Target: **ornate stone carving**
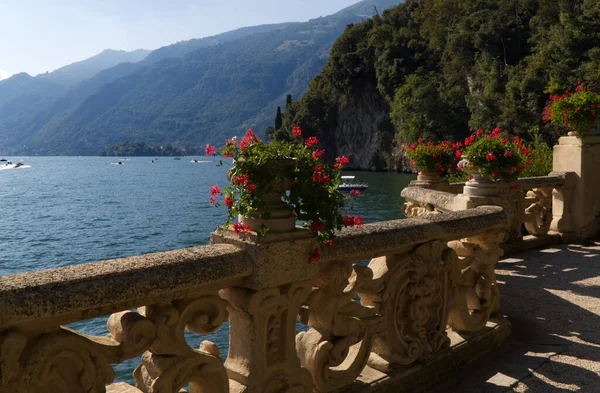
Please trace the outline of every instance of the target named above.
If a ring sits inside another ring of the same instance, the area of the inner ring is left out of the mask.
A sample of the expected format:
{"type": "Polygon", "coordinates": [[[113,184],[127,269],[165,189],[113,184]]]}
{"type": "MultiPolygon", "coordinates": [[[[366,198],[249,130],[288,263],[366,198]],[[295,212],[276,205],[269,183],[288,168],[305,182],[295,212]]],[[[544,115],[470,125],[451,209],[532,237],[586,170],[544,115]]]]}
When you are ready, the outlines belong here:
{"type": "Polygon", "coordinates": [[[351,264],[343,262],[333,262],[325,266],[314,281],[315,288],[309,298],[307,307],[301,313],[301,321],[311,327],[309,331],[299,333],[296,338],[298,354],[301,362],[312,374],[315,391],[322,392],[329,392],[350,384],[357,378],[366,365],[376,336],[383,332],[385,325],[384,320],[373,307],[366,307],[352,299],[358,291],[372,289],[373,284],[371,269],[358,267],[355,270],[351,264]]]}
{"type": "Polygon", "coordinates": [[[448,245],[455,250],[459,257],[452,273],[452,296],[450,304],[448,324],[455,330],[461,332],[475,332],[484,328],[491,314],[499,311],[499,293],[496,283],[495,270],[495,264],[503,254],[500,244],[506,239],[507,233],[504,229],[500,228],[486,231],[479,235],[462,240],[449,242],[448,245]]]}
{"type": "Polygon", "coordinates": [[[150,344],[155,336],[154,324],[138,314],[129,311],[113,315],[107,325],[110,335],[106,337],[85,335],[64,327],[59,327],[53,330],[40,333],[24,333],[14,330],[3,333],[0,337],[0,392],[39,393],[105,393],[105,385],[114,380],[114,372],[109,363],[118,363],[141,354],[150,344]]]}
{"type": "Polygon", "coordinates": [[[432,214],[440,214],[441,212],[432,205],[427,203],[419,203],[421,202],[407,200],[402,206],[402,211],[404,215],[408,218],[417,218],[426,216],[432,214]]]}
{"type": "Polygon", "coordinates": [[[449,346],[449,340],[446,333],[447,318],[450,289],[449,275],[457,259],[455,252],[440,241],[435,241],[420,246],[411,253],[377,258],[370,262],[369,267],[373,272],[376,290],[361,294],[362,303],[376,308],[386,319],[385,333],[375,339],[374,353],[369,362],[370,366],[384,372],[389,371],[393,365],[409,365],[417,361],[428,361],[435,353],[449,346]]]}
{"type": "Polygon", "coordinates": [[[134,372],[137,387],[145,393],[176,393],[187,384],[191,393],[202,393],[207,392],[224,393],[229,392],[229,384],[226,370],[222,364],[216,344],[208,341],[203,341],[198,351],[190,348],[185,339],[184,334],[185,329],[200,334],[207,334],[216,330],[227,318],[226,302],[214,293],[207,293],[193,298],[140,308],[140,313],[156,324],[156,338],[142,357],[142,362],[134,372]]]}
{"type": "Polygon", "coordinates": [[[525,210],[525,215],[524,224],[529,234],[536,236],[543,236],[548,233],[552,219],[552,188],[538,188],[528,191],[525,200],[528,206],[525,210]]]}
{"type": "Polygon", "coordinates": [[[230,378],[231,392],[296,393],[312,393],[312,384],[309,372],[301,366],[295,349],[296,317],[312,288],[308,280],[280,287],[256,291],[243,288],[224,289],[221,294],[229,301],[230,321],[230,345],[228,358],[225,364],[230,378]]]}

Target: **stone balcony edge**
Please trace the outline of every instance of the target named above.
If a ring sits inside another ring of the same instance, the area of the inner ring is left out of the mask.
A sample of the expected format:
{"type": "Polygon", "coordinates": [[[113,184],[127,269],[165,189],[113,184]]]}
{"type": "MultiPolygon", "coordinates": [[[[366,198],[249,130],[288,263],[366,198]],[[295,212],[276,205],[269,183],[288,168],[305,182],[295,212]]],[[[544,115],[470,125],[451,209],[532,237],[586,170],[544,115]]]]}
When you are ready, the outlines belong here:
{"type": "Polygon", "coordinates": [[[49,318],[60,319],[63,324],[142,305],[147,301],[166,301],[182,297],[182,293],[221,283],[225,286],[235,284],[235,280],[251,274],[253,266],[243,250],[233,245],[221,244],[184,249],[76,265],[4,276],[0,276],[0,329],[25,322],[41,320],[49,318]]]}

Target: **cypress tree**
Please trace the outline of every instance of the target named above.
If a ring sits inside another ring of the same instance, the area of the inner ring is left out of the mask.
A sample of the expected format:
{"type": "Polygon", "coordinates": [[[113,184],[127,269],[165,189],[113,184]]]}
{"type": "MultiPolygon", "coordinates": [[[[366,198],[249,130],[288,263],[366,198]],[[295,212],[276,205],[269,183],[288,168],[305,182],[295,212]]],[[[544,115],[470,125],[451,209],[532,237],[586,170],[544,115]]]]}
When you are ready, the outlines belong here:
{"type": "Polygon", "coordinates": [[[286,111],[287,109],[292,103],[292,95],[290,94],[289,93],[286,97],[286,111]]]}
{"type": "Polygon", "coordinates": [[[278,106],[275,120],[275,130],[278,130],[282,128],[282,122],[283,124],[282,117],[281,108],[279,107],[278,106]]]}

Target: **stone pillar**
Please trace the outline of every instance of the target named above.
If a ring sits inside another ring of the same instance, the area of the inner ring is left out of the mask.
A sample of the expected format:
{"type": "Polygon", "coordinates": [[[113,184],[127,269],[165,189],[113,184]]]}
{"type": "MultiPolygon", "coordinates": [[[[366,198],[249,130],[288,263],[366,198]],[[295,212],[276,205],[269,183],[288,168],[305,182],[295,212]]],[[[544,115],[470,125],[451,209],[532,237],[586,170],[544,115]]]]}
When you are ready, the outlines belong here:
{"type": "Polygon", "coordinates": [[[306,230],[298,229],[287,233],[271,233],[261,237],[254,232],[241,234],[220,230],[211,234],[211,244],[226,243],[234,244],[245,249],[253,264],[253,273],[236,287],[222,290],[220,294],[228,303],[230,326],[230,340],[229,353],[225,363],[230,383],[230,392],[241,393],[276,393],[283,392],[312,393],[312,378],[310,372],[302,366],[296,351],[296,322],[297,316],[312,290],[311,278],[318,273],[317,264],[308,264],[309,256],[317,245],[306,230]]]}
{"type": "Polygon", "coordinates": [[[600,231],[600,179],[599,175],[600,165],[600,136],[589,135],[580,137],[574,136],[561,137],[558,144],[553,148],[553,172],[573,172],[572,194],[568,184],[564,190],[557,190],[553,194],[554,219],[550,229],[565,235],[569,229],[574,238],[582,239],[595,237],[600,231]]]}

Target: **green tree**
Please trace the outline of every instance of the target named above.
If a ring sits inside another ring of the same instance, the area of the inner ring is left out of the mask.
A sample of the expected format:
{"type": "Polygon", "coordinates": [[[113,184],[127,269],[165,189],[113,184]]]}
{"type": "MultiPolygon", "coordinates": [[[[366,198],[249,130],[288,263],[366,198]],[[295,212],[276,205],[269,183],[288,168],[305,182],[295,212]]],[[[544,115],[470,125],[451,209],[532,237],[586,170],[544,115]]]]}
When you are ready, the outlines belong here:
{"type": "Polygon", "coordinates": [[[278,105],[275,120],[275,126],[273,127],[277,130],[282,128],[283,122],[281,109],[278,105]]]}

